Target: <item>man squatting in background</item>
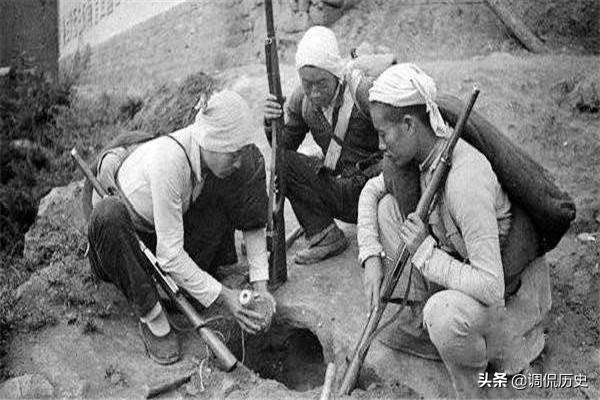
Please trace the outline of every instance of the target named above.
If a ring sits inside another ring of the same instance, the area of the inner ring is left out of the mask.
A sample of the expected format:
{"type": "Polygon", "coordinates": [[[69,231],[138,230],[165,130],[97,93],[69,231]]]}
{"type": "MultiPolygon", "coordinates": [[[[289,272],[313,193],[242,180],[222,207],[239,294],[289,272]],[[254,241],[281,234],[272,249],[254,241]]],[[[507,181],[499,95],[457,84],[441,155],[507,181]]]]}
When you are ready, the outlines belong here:
{"type": "MultiPolygon", "coordinates": [[[[286,195],[292,206],[295,214],[306,235],[308,247],[297,252],[295,262],[301,264],[309,264],[339,254],[347,248],[348,244],[344,234],[334,222],[334,218],[356,224],[358,199],[365,182],[380,172],[377,164],[379,160],[378,137],[368,112],[364,112],[355,104],[357,99],[362,99],[368,105],[368,84],[352,71],[345,71],[335,35],[330,29],[315,25],[308,30],[298,44],[295,62],[301,82],[288,99],[285,108],[285,119],[282,146],[285,150],[286,195]],[[324,160],[298,153],[297,150],[309,131],[325,156],[324,160]]],[[[274,96],[269,94],[264,105],[264,116],[267,139],[271,140],[270,121],[281,116],[282,111],[274,96]]]]}
{"type": "Polygon", "coordinates": [[[98,178],[105,187],[119,187],[125,199],[111,197],[100,200],[95,196],[89,225],[90,261],[94,273],[103,280],[114,283],[125,295],[139,318],[140,331],[149,357],[161,364],[170,364],[180,359],[180,345],[161,305],[155,284],[142,265],[148,261],[140,249],[135,234],[154,252],[163,270],[205,308],[219,302],[227,308],[244,330],[254,333],[266,327],[272,315],[266,316],[245,308],[239,303],[239,291],[225,287],[212,276],[217,266],[236,262],[234,229],[242,230],[248,256],[250,281],[255,291],[267,292],[268,268],[265,237],[267,203],[264,161],[257,147],[252,144],[250,113],[248,105],[236,92],[223,91],[213,95],[204,109],[200,110],[194,123],[169,135],[156,138],[134,146],[112,148],[99,156],[98,178]]]}
{"type": "MultiPolygon", "coordinates": [[[[410,283],[408,299],[412,301],[400,316],[396,326],[383,335],[382,341],[392,348],[430,359],[443,359],[458,397],[477,397],[477,380],[490,360],[510,359],[519,348],[518,340],[523,341],[523,336],[513,336],[502,326],[515,310],[505,304],[505,287],[501,248],[506,241],[512,218],[510,202],[488,161],[480,152],[460,138],[452,155],[450,172],[429,219],[424,224],[415,213],[404,217],[395,197],[387,191],[383,174],[369,181],[361,194],[358,209],[358,229],[359,261],[364,267],[365,290],[371,306],[378,302],[384,267],[390,268],[399,243],[403,240],[412,256],[412,268],[405,268],[396,292],[405,294],[405,287],[410,283]]],[[[374,83],[369,92],[371,116],[381,138],[381,148],[397,167],[401,167],[414,160],[419,164],[421,188],[425,187],[430,179],[437,158],[450,132],[435,103],[436,89],[434,81],[414,64],[400,64],[388,68],[374,83]]],[[[530,304],[521,318],[525,319],[539,304],[530,304]]],[[[541,301],[531,294],[529,302],[541,301]]],[[[533,263],[544,263],[543,257],[533,263]]]]}

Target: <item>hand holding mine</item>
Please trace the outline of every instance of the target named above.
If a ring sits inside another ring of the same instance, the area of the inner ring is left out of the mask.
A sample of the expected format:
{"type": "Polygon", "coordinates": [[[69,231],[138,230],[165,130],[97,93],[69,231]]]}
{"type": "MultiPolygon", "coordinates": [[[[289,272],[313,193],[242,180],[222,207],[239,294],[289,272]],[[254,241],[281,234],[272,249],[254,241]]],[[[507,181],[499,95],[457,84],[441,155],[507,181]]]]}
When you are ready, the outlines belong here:
{"type": "Polygon", "coordinates": [[[247,308],[242,305],[240,301],[240,291],[228,288],[223,285],[221,293],[219,296],[220,300],[233,316],[243,330],[249,333],[254,334],[261,330],[262,328],[260,321],[262,320],[262,314],[247,308]]]}

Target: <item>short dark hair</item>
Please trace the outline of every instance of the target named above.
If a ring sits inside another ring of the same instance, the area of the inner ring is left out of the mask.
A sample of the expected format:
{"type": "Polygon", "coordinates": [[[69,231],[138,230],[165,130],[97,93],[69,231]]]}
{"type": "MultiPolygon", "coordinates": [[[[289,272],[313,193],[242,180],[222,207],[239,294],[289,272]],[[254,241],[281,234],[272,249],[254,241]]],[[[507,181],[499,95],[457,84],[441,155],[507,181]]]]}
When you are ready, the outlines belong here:
{"type": "Polygon", "coordinates": [[[430,126],[430,122],[426,107],[426,105],[422,104],[400,107],[392,106],[392,105],[376,101],[371,103],[376,104],[384,107],[384,119],[394,122],[401,122],[405,115],[411,115],[416,117],[426,126],[430,126]]]}

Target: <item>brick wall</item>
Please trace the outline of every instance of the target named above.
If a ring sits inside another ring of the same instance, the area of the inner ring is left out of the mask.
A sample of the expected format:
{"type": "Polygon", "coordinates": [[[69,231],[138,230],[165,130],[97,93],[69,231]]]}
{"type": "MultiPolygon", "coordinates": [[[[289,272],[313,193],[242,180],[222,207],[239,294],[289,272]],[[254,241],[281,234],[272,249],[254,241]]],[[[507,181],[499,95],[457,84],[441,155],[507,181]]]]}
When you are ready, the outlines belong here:
{"type": "Polygon", "coordinates": [[[38,66],[48,72],[50,76],[56,77],[58,73],[58,9],[57,0],[0,0],[0,66],[9,65],[20,58],[24,59],[27,65],[38,66]]]}

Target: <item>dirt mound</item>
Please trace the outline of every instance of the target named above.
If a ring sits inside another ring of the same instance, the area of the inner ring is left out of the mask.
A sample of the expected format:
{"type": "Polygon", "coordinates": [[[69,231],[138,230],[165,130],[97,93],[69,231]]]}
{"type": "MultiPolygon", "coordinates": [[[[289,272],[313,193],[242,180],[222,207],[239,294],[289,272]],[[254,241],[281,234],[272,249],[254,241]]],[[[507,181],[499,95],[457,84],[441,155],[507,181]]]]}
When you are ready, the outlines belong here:
{"type": "Polygon", "coordinates": [[[132,130],[140,130],[157,135],[167,134],[184,127],[192,123],[197,112],[194,108],[202,96],[209,96],[215,89],[215,81],[209,76],[201,72],[191,75],[178,85],[169,84],[163,84],[144,95],[146,100],[129,125],[132,130]]]}
{"type": "MultiPolygon", "coordinates": [[[[457,59],[500,51],[516,51],[526,53],[484,1],[448,1],[406,0],[392,2],[381,0],[362,0],[356,7],[346,12],[332,27],[340,40],[341,47],[346,54],[354,47],[365,41],[388,47],[403,60],[424,60],[457,59]]],[[[574,2],[539,1],[533,2],[513,0],[505,2],[516,16],[522,18],[525,25],[555,52],[575,52],[581,54],[597,54],[600,48],[600,33],[598,22],[600,15],[600,3],[594,0],[586,0],[574,2]]]]}
{"type": "Polygon", "coordinates": [[[571,110],[586,113],[598,113],[600,110],[600,72],[596,69],[583,74],[579,74],[568,79],[560,82],[553,88],[553,94],[557,103],[571,110]]]}

